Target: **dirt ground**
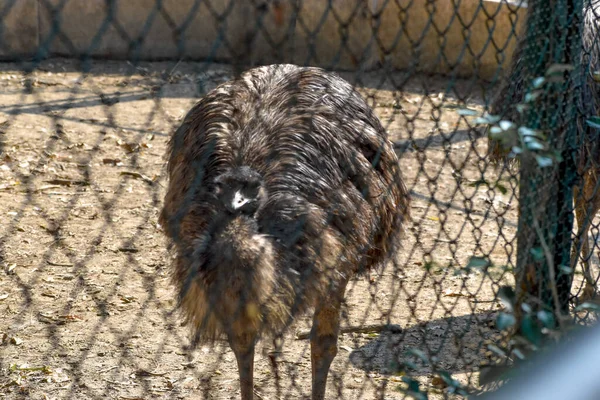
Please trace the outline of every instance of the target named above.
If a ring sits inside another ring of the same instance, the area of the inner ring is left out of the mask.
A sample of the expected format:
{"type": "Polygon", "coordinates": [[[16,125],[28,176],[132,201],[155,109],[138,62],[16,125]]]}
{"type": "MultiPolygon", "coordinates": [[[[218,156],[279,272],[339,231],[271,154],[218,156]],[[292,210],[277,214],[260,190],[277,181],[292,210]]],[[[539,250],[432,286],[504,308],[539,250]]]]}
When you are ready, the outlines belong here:
{"type": "MultiPolygon", "coordinates": [[[[0,64],[0,397],[42,399],[114,399],[195,398],[236,399],[240,395],[234,354],[225,345],[188,350],[188,330],[173,311],[175,297],[168,280],[169,264],[157,219],[165,188],[164,148],[169,134],[200,94],[232,76],[228,66],[166,63],[148,63],[136,68],[121,62],[95,62],[90,72],[83,75],[75,62],[57,59],[44,62],[36,72],[24,76],[18,64],[0,64]]],[[[348,290],[344,326],[358,326],[390,322],[403,328],[399,333],[356,332],[342,333],[329,381],[328,398],[363,399],[398,399],[406,397],[399,364],[410,360],[416,365],[406,373],[420,382],[431,398],[452,397],[428,364],[418,360],[422,354],[467,386],[477,387],[477,368],[487,357],[486,341],[494,334],[495,289],[510,280],[507,274],[457,274],[473,255],[486,255],[499,265],[511,264],[516,221],[515,180],[505,173],[501,178],[506,192],[473,184],[484,179],[495,183],[499,176],[485,160],[486,141],[470,129],[454,107],[463,98],[473,110],[482,111],[484,86],[475,80],[449,81],[439,78],[368,73],[360,76],[359,89],[369,98],[397,145],[402,167],[412,197],[411,214],[401,252],[388,269],[354,280],[348,290]]],[[[270,361],[271,342],[262,342],[254,365],[257,399],[302,398],[310,395],[310,350],[307,340],[296,340],[294,334],[308,328],[309,317],[301,318],[289,333],[274,370],[270,361]]]]}

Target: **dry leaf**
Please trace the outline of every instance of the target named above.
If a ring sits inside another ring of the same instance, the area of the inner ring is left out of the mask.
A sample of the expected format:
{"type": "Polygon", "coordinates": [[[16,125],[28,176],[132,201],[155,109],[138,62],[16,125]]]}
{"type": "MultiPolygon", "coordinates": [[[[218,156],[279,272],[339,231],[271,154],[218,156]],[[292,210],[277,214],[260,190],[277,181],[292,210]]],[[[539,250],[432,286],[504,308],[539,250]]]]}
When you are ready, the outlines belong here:
{"type": "Polygon", "coordinates": [[[120,159],[116,158],[103,158],[102,160],[103,164],[109,164],[115,166],[123,165],[120,159]]]}
{"type": "Polygon", "coordinates": [[[38,320],[43,323],[52,323],[56,322],[56,318],[50,313],[39,313],[38,316],[38,320]]]}
{"type": "Polygon", "coordinates": [[[140,147],[138,143],[133,143],[125,142],[119,139],[116,143],[128,153],[132,153],[138,151],[139,151],[140,147]]]}
{"type": "Polygon", "coordinates": [[[154,180],[140,173],[131,171],[122,171],[121,170],[120,175],[125,175],[130,176],[141,179],[145,182],[151,185],[154,184],[154,180]]]}
{"type": "Polygon", "coordinates": [[[61,320],[65,322],[74,322],[81,321],[84,319],[81,317],[76,315],[72,315],[68,314],[70,315],[62,315],[58,317],[61,320]]]}
{"type": "Polygon", "coordinates": [[[86,185],[89,183],[86,181],[82,181],[67,179],[58,178],[56,179],[49,180],[43,181],[49,184],[58,185],[70,186],[73,185],[86,185]]]}
{"type": "Polygon", "coordinates": [[[133,296],[121,296],[120,298],[123,303],[130,303],[134,302],[136,298],[133,296]]]}
{"type": "Polygon", "coordinates": [[[436,376],[432,378],[432,380],[431,384],[435,387],[440,388],[444,388],[448,386],[447,383],[440,377],[436,376]]]}

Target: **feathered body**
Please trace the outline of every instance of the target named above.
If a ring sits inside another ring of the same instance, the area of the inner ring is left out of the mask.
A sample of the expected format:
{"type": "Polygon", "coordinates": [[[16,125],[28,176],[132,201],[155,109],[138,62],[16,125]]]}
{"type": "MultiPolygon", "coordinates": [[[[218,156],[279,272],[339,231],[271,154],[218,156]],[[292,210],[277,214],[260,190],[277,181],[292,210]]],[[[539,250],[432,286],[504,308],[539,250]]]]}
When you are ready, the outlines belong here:
{"type": "MultiPolygon", "coordinates": [[[[582,41],[583,49],[578,66],[583,69],[587,82],[580,89],[580,96],[576,99],[580,114],[578,122],[580,135],[582,135],[582,144],[579,171],[582,175],[592,159],[600,169],[600,148],[598,148],[597,132],[585,124],[585,119],[597,115],[600,111],[600,88],[594,75],[600,68],[600,0],[584,0],[582,41]]],[[[519,114],[515,105],[524,101],[525,91],[535,76],[526,76],[524,71],[526,40],[524,36],[519,39],[512,57],[511,65],[494,98],[490,105],[489,113],[493,115],[500,115],[505,119],[512,121],[519,121],[519,114]]],[[[510,149],[505,149],[495,140],[489,139],[489,153],[492,161],[496,163],[507,161],[512,165],[512,160],[507,159],[510,149]]],[[[527,13],[527,20],[535,10],[530,6],[527,13]]]]}
{"type": "MultiPolygon", "coordinates": [[[[578,233],[574,241],[571,258],[571,267],[575,269],[581,251],[585,281],[583,293],[578,297],[581,302],[595,295],[596,280],[590,275],[588,233],[591,221],[600,208],[600,193],[597,187],[600,174],[600,142],[597,129],[589,127],[585,120],[600,113],[600,87],[595,75],[600,68],[600,0],[584,0],[583,16],[582,49],[578,66],[585,78],[576,101],[578,108],[577,122],[580,147],[578,151],[578,176],[583,179],[574,187],[575,212],[578,228],[578,233]]],[[[526,37],[519,40],[513,56],[511,66],[490,107],[490,114],[497,115],[512,121],[518,121],[519,115],[514,105],[524,101],[526,87],[535,76],[526,76],[524,70],[526,37]]],[[[490,159],[494,163],[511,167],[515,164],[515,159],[508,159],[509,149],[504,148],[499,142],[490,138],[488,142],[490,159]]],[[[529,6],[528,20],[535,10],[529,6]]]]}
{"type": "Polygon", "coordinates": [[[408,212],[408,195],[400,176],[397,157],[382,125],[367,104],[347,81],[321,69],[283,64],[259,67],[246,72],[236,79],[218,86],[191,109],[169,142],[168,157],[169,184],[160,221],[175,250],[173,281],[180,291],[180,305],[200,341],[209,341],[221,336],[280,334],[298,313],[325,301],[353,275],[385,262],[397,243],[402,223],[408,212]],[[248,209],[236,208],[234,199],[248,209]]]}

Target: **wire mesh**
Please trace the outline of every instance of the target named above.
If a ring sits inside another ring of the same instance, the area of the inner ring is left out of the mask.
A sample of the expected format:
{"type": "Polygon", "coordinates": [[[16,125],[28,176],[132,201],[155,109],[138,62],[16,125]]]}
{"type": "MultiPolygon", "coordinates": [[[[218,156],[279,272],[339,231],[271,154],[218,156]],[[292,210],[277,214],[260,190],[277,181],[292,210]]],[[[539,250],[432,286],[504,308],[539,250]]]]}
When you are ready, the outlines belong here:
{"type": "MultiPolygon", "coordinates": [[[[340,1],[144,0],[134,1],[0,0],[0,84],[0,254],[0,341],[0,396],[7,398],[239,398],[237,361],[226,341],[196,347],[177,310],[178,294],[170,279],[173,256],[166,251],[165,227],[157,224],[168,185],[166,161],[167,143],[191,108],[213,89],[255,66],[276,63],[319,66],[337,72],[364,97],[383,125],[399,159],[400,170],[410,198],[410,211],[398,249],[383,267],[350,278],[342,308],[338,350],[329,375],[326,398],[458,398],[480,389],[479,366],[493,362],[493,347],[503,336],[494,323],[502,306],[496,294],[503,285],[514,286],[517,245],[519,174],[515,168],[493,165],[488,155],[488,139],[473,118],[485,112],[518,51],[512,56],[529,14],[526,1],[422,1],[408,0],[340,1]]],[[[254,363],[254,398],[303,398],[311,394],[310,313],[296,316],[280,343],[260,341],[254,363]]],[[[593,81],[597,56],[595,2],[586,2],[585,27],[594,26],[585,37],[580,76],[572,89],[581,92],[579,110],[570,112],[582,127],[595,112],[593,81]]],[[[582,288],[581,274],[575,274],[573,292],[582,288]]],[[[567,190],[556,181],[547,193],[567,190]]],[[[598,225],[591,224],[591,236],[597,237],[598,225]]],[[[517,85],[513,99],[524,96],[517,85]]],[[[359,240],[349,238],[348,249],[359,240]]]]}

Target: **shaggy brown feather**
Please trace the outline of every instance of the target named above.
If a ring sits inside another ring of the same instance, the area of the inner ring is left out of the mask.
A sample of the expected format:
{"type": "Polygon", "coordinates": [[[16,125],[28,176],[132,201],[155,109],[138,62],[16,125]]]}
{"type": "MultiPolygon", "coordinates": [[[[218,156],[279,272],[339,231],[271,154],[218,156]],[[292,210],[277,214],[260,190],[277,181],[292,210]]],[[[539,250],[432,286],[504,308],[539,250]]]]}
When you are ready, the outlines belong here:
{"type": "Polygon", "coordinates": [[[348,82],[319,68],[303,68],[291,65],[273,65],[253,69],[211,91],[192,108],[170,140],[168,151],[168,188],[159,222],[163,226],[175,252],[173,281],[180,291],[181,309],[194,328],[197,341],[211,341],[223,334],[231,335],[251,327],[257,333],[277,334],[287,327],[296,314],[327,298],[329,293],[355,274],[384,263],[395,248],[403,220],[408,216],[408,194],[400,176],[397,157],[382,125],[366,103],[348,82]],[[254,215],[228,215],[221,210],[215,198],[215,177],[242,166],[246,166],[261,175],[267,199],[254,215]]]}
{"type": "MultiPolygon", "coordinates": [[[[600,208],[600,191],[598,187],[598,177],[600,173],[600,143],[597,130],[589,127],[585,121],[588,117],[600,115],[600,89],[594,75],[600,68],[600,30],[598,25],[600,20],[600,0],[585,0],[584,5],[584,15],[582,39],[583,49],[578,67],[582,68],[585,79],[576,99],[578,109],[577,122],[580,147],[578,151],[578,175],[582,179],[574,188],[575,211],[578,229],[578,233],[573,243],[572,256],[572,269],[577,265],[580,249],[586,283],[583,291],[578,301],[583,301],[595,295],[596,280],[590,275],[588,233],[591,221],[600,208]]],[[[521,38],[513,55],[510,70],[500,87],[490,107],[490,115],[501,115],[505,120],[518,121],[518,115],[514,105],[523,101],[527,83],[535,78],[524,73],[524,58],[525,38],[521,38]]],[[[498,141],[488,138],[488,153],[491,161],[497,165],[504,165],[512,169],[516,164],[515,159],[508,159],[509,149],[504,148],[498,141]]],[[[528,19],[534,10],[529,6],[528,19]]]]}
{"type": "MultiPolygon", "coordinates": [[[[583,174],[587,164],[593,159],[595,166],[600,166],[600,151],[592,151],[594,155],[590,154],[590,148],[596,149],[597,140],[595,131],[591,131],[584,121],[587,117],[599,115],[600,109],[600,93],[594,73],[600,70],[600,38],[598,26],[600,15],[600,0],[585,0],[584,5],[584,18],[582,38],[583,49],[579,65],[583,70],[587,81],[580,89],[580,95],[577,100],[579,111],[578,125],[580,133],[584,139],[582,143],[579,172],[583,174]]],[[[519,114],[514,105],[523,102],[527,86],[534,77],[526,75],[524,67],[525,55],[526,37],[522,36],[519,40],[512,56],[512,62],[489,107],[489,113],[493,115],[500,115],[504,120],[519,121],[519,114]]],[[[488,153],[491,161],[495,163],[508,162],[511,166],[513,161],[507,159],[510,149],[503,148],[499,142],[490,138],[488,142],[488,153]]],[[[527,19],[531,18],[534,8],[528,6],[527,19]]]]}

